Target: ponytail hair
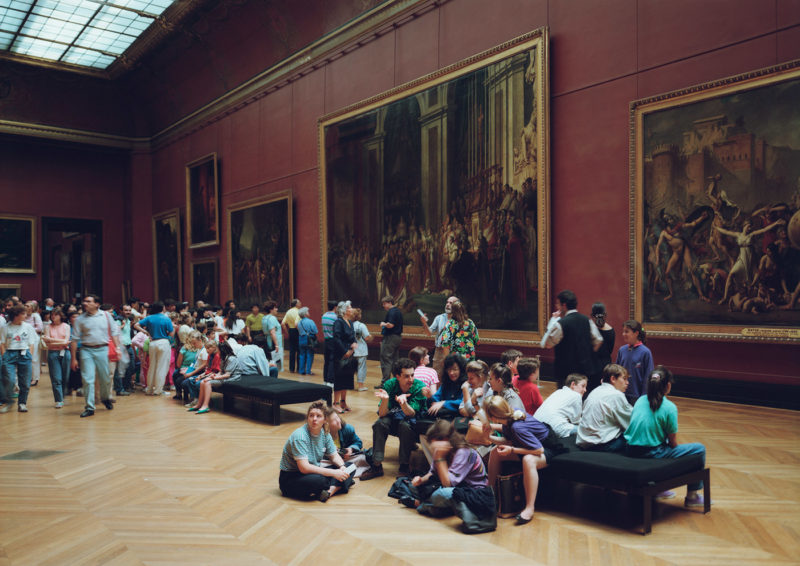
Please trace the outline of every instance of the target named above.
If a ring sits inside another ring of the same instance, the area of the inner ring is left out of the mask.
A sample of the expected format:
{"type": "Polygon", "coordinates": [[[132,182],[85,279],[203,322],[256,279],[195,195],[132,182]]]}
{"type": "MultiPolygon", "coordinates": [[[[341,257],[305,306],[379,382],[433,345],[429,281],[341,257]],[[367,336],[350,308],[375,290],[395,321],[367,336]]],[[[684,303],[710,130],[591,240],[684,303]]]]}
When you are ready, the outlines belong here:
{"type": "Polygon", "coordinates": [[[640,322],[635,320],[627,320],[622,326],[629,328],[632,332],[637,333],[640,341],[644,344],[646,341],[646,334],[640,322]]]}
{"type": "Polygon", "coordinates": [[[512,373],[510,369],[506,366],[499,363],[496,363],[491,366],[490,370],[490,374],[494,376],[498,379],[502,381],[505,389],[513,388],[512,377],[512,373]]]}
{"type": "Polygon", "coordinates": [[[662,403],[670,384],[674,383],[673,373],[662,365],[658,365],[650,374],[647,384],[647,396],[650,407],[653,412],[657,411],[661,407],[662,403]]]}

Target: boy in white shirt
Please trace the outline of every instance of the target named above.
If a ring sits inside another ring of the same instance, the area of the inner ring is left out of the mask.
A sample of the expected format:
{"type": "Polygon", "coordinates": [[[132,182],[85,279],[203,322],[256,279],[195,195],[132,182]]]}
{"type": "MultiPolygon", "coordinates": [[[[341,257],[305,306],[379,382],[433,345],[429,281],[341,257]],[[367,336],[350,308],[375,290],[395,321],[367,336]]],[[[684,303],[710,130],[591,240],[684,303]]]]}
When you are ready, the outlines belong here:
{"type": "Polygon", "coordinates": [[[623,434],[629,425],[632,409],[624,394],[628,384],[628,374],[625,368],[616,364],[608,364],[603,371],[603,383],[591,392],[584,405],[577,433],[576,443],[581,449],[612,452],[617,452],[625,449],[625,442],[623,434]]]}
{"type": "Polygon", "coordinates": [[[562,388],[551,394],[535,412],[534,418],[550,426],[553,431],[560,439],[576,433],[581,416],[583,403],[583,395],[586,390],[588,380],[586,376],[576,373],[568,375],[562,388]]]}

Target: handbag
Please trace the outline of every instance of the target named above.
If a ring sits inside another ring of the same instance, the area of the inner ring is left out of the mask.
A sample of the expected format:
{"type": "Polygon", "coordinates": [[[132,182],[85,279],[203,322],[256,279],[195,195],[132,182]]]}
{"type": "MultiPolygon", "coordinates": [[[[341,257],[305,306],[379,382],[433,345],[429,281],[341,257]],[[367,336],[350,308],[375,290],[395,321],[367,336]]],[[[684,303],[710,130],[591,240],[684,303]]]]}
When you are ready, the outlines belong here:
{"type": "Polygon", "coordinates": [[[108,357],[110,362],[118,362],[120,358],[120,355],[117,349],[116,344],[113,339],[111,332],[111,321],[110,317],[107,313],[106,315],[108,322],[108,333],[109,337],[108,348],[108,357]]]}
{"type": "Polygon", "coordinates": [[[484,446],[490,445],[489,435],[484,430],[483,424],[480,420],[474,419],[469,423],[469,427],[465,436],[468,443],[473,445],[484,446]]]}
{"type": "Polygon", "coordinates": [[[518,514],[525,506],[525,492],[523,474],[522,472],[518,472],[508,475],[501,475],[496,478],[495,491],[497,499],[497,516],[505,518],[512,517],[518,514]]]}

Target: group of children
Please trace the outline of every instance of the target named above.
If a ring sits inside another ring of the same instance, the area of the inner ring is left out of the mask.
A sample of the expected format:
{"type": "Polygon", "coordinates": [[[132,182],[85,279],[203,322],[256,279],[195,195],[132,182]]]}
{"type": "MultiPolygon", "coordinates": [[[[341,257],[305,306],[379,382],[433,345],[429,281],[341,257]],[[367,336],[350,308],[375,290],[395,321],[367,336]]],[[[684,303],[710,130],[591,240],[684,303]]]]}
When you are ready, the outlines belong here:
{"type": "MultiPolygon", "coordinates": [[[[410,416],[435,420],[426,435],[432,463],[427,473],[413,476],[411,484],[418,488],[432,483],[436,486],[422,498],[400,497],[401,502],[423,514],[435,516],[456,513],[469,525],[489,528],[478,520],[485,511],[485,491],[493,485],[505,460],[518,461],[522,463],[525,492],[525,507],[516,517],[517,525],[532,521],[538,484],[538,470],[546,466],[553,455],[550,448],[556,440],[575,435],[575,442],[581,449],[621,452],[636,458],[674,458],[690,454],[706,455],[702,444],[677,444],[677,408],[667,397],[674,381],[672,373],[662,366],[653,367],[651,353],[644,344],[644,332],[637,321],[627,321],[623,328],[624,344],[618,353],[617,363],[604,366],[602,383],[586,395],[588,378],[578,374],[568,376],[565,385],[544,400],[537,386],[539,359],[523,357],[517,349],[504,352],[499,363],[489,366],[481,360],[467,361],[456,353],[445,358],[442,377],[426,365],[430,360],[427,349],[420,347],[412,349],[407,360],[399,360],[396,379],[402,379],[407,366],[414,366],[413,377],[417,386],[394,392],[401,407],[426,396],[428,403],[417,403],[422,411],[405,409],[400,419],[410,416]],[[469,425],[463,435],[465,421],[469,425]]],[[[685,505],[689,507],[703,506],[702,484],[689,485],[685,505]]],[[[403,447],[404,436],[400,434],[401,474],[408,474],[409,446],[403,447]]],[[[361,480],[383,475],[380,461],[371,461],[361,480]]],[[[320,482],[329,493],[318,495],[323,500],[341,489],[334,479],[320,482]]],[[[382,405],[393,400],[382,390],[376,393],[382,405]]],[[[346,440],[338,433],[339,449],[348,449],[346,440]]],[[[286,453],[296,455],[287,441],[286,453]]],[[[674,497],[674,492],[664,492],[661,497],[674,497]]],[[[331,430],[342,430],[334,424],[331,430]]]]}

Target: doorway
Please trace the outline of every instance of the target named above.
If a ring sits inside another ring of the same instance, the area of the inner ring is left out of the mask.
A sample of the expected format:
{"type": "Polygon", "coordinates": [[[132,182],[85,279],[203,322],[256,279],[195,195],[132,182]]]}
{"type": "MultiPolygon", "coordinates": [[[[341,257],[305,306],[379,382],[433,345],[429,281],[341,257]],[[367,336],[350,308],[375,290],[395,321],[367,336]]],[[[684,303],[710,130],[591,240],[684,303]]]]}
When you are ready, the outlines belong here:
{"type": "Polygon", "coordinates": [[[42,249],[43,253],[42,270],[43,297],[51,297],[58,303],[69,303],[88,294],[96,294],[102,297],[102,221],[96,220],[42,217],[42,249]]]}

